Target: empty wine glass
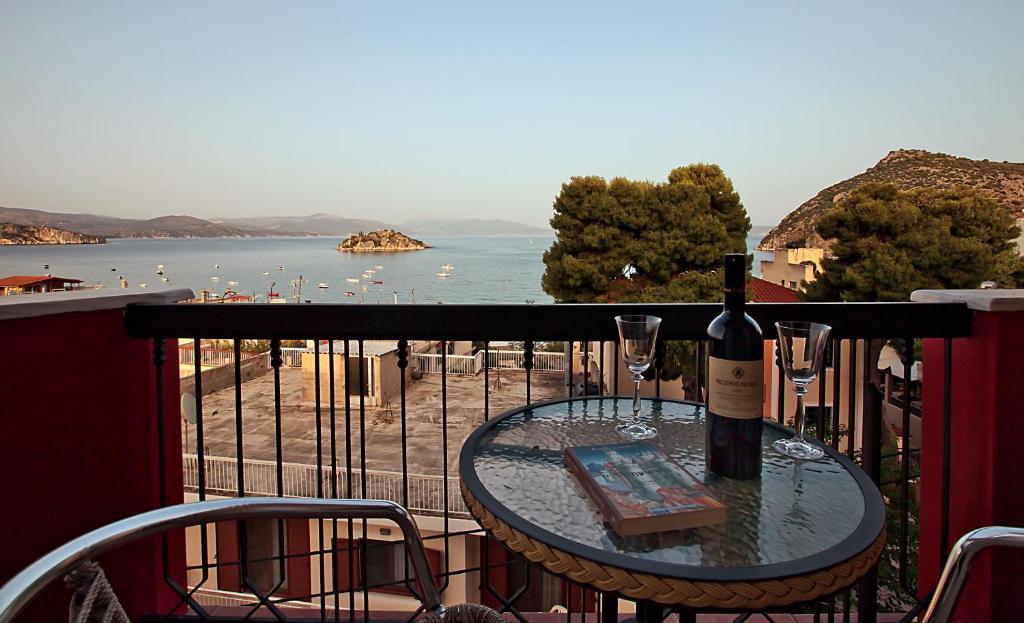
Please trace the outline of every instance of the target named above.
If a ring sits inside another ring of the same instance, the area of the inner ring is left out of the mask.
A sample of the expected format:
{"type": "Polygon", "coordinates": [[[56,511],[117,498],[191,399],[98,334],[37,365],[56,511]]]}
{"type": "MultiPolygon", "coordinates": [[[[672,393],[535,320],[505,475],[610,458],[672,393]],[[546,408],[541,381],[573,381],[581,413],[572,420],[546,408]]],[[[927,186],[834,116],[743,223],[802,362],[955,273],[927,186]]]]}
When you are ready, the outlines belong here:
{"type": "Polygon", "coordinates": [[[653,438],[658,434],[656,429],[640,421],[640,384],[643,379],[643,374],[651,364],[653,359],[658,330],[661,322],[661,318],[644,315],[625,315],[614,317],[619,331],[621,355],[633,378],[635,385],[633,404],[633,422],[615,427],[619,433],[633,440],[643,440],[653,438]]]}
{"type": "Polygon", "coordinates": [[[776,440],[773,444],[774,449],[780,453],[793,458],[805,460],[814,460],[820,458],[825,454],[820,447],[806,441],[804,437],[805,418],[804,395],[808,392],[808,387],[816,378],[822,364],[823,354],[831,327],[823,324],[798,321],[776,322],[782,361],[786,376],[793,384],[797,399],[796,412],[794,425],[795,433],[793,438],[776,440]]]}

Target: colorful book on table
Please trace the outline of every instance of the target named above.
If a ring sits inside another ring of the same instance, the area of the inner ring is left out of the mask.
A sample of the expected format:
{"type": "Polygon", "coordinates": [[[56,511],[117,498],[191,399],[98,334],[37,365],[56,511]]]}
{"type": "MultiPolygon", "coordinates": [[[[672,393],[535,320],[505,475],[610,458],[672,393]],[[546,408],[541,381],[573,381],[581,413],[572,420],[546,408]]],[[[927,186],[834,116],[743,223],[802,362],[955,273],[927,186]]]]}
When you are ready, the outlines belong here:
{"type": "Polygon", "coordinates": [[[565,462],[597,505],[608,524],[621,536],[629,536],[709,525],[724,521],[726,517],[726,506],[688,472],[670,459],[660,450],[649,442],[626,443],[570,447],[565,450],[565,462]]]}

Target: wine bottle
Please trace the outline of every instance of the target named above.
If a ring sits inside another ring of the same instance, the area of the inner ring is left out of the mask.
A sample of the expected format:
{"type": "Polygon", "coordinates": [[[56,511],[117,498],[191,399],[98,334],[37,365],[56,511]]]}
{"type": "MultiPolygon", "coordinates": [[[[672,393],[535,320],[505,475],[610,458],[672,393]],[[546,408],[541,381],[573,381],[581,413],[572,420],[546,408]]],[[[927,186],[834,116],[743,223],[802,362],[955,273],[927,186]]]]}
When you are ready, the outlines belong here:
{"type": "Polygon", "coordinates": [[[764,398],[763,345],[762,333],[756,322],[745,313],[745,289],[746,259],[745,254],[725,254],[724,304],[722,313],[711,322],[707,330],[710,341],[708,365],[708,382],[706,434],[706,467],[718,475],[736,479],[749,479],[761,475],[761,446],[763,402],[764,398]]]}

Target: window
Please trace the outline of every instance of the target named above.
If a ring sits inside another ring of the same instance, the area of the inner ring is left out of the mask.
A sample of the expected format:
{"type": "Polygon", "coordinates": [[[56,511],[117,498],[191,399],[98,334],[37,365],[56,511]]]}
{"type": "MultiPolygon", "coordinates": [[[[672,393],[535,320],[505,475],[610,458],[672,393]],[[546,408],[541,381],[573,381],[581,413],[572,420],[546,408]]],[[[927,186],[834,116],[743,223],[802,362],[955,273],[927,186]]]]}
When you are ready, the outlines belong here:
{"type": "MultiPolygon", "coordinates": [[[[334,556],[335,590],[340,591],[368,589],[372,591],[405,595],[413,595],[406,584],[405,547],[404,541],[390,541],[367,539],[349,541],[345,539],[335,539],[334,546],[335,552],[334,556]]],[[[429,565],[435,577],[443,575],[442,552],[428,548],[426,551],[429,565]]],[[[415,574],[410,560],[408,570],[411,584],[415,574]]]]}
{"type": "Polygon", "coordinates": [[[799,288],[798,287],[798,283],[795,281],[790,281],[790,288],[795,289],[799,288]]]}

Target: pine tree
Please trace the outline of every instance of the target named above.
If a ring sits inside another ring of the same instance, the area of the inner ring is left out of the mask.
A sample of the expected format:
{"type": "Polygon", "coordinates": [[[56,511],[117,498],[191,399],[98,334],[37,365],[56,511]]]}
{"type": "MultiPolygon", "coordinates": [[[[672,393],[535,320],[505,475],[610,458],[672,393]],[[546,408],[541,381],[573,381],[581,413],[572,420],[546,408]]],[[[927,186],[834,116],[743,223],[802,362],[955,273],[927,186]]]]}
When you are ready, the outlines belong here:
{"type": "Polygon", "coordinates": [[[1024,267],[1015,240],[1021,233],[1011,216],[987,195],[967,187],[950,189],[918,188],[903,191],[890,184],[870,184],[853,191],[818,221],[817,232],[826,239],[834,239],[833,257],[823,261],[823,272],[807,287],[806,298],[813,301],[905,301],[916,289],[976,289],[983,281],[992,281],[1002,287],[1015,287],[1024,282],[1024,267]]]}

